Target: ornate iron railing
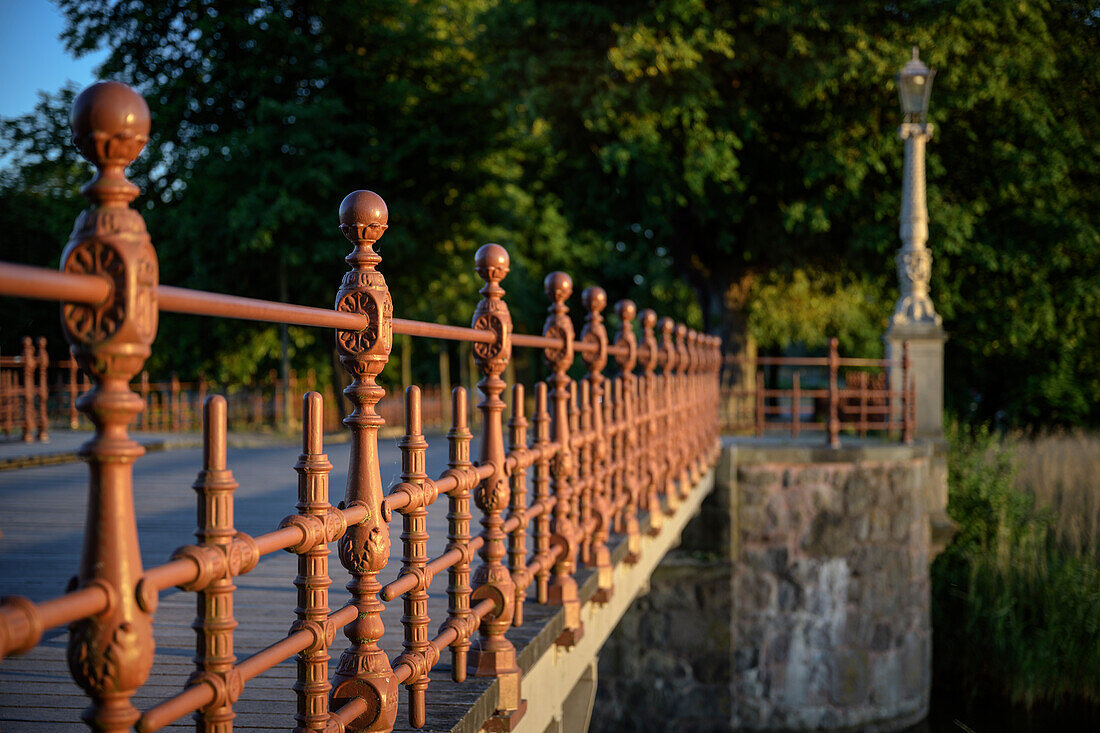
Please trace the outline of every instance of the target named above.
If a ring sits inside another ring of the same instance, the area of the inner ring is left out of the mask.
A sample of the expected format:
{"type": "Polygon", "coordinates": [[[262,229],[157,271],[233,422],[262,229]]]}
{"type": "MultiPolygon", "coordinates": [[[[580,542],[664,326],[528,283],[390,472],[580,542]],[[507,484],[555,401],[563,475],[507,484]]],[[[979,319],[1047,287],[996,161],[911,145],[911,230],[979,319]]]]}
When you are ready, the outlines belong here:
{"type": "Polygon", "coordinates": [[[908,341],[903,344],[903,358],[898,360],[840,357],[836,337],[829,340],[829,351],[826,357],[762,357],[724,356],[721,392],[723,430],[730,432],[752,432],[759,438],[770,432],[787,432],[796,439],[804,432],[823,431],[828,445],[839,448],[841,432],[849,432],[863,437],[872,431],[897,435],[903,443],[912,443],[916,418],[915,381],[911,378],[908,341]],[[766,386],[764,367],[774,367],[790,370],[790,387],[766,386]],[[802,369],[817,369],[823,378],[817,385],[803,384],[802,369]],[[900,389],[891,389],[889,370],[900,371],[900,389]],[[744,384],[746,368],[755,376],[751,384],[744,384]],[[806,408],[811,414],[804,418],[806,408]]]}
{"type": "Polygon", "coordinates": [[[76,99],[72,115],[74,141],[98,173],[83,191],[93,205],[78,218],[58,271],[0,263],[0,294],[61,301],[63,326],[75,358],[93,383],[76,405],[97,427],[82,452],[91,473],[84,550],[71,591],[44,603],[8,597],[0,608],[0,657],[35,647],[45,630],[69,623],[69,669],[92,701],[82,718],[97,731],[154,730],[193,712],[200,731],[229,731],[234,717],[233,704],[249,681],[284,660],[298,658],[296,731],[389,731],[396,722],[399,684],[407,686],[410,723],[423,724],[430,671],[449,648],[455,682],[471,674],[499,681],[495,726],[510,729],[525,711],[521,675],[507,630],[523,623],[525,603],[562,606],[565,626],[558,643],[574,644],[583,632],[577,583],[578,561],[598,576],[597,600],[614,594],[608,543],[612,530],[626,536],[629,563],[638,552],[643,532],[656,532],[718,456],[718,342],[648,310],[640,312],[641,344],[635,336],[636,305],[624,299],[615,306],[621,325],[613,340],[604,323],[607,295],[598,286],[584,290],[584,328],[577,339],[567,306],[573,281],[561,271],[546,276],[549,312],[542,335],[514,334],[501,283],[509,271],[508,253],[489,243],[476,254],[475,269],[485,283],[469,329],[396,319],[375,244],[387,228],[387,205],[371,191],[354,191],[340,205],[341,230],[353,246],[333,311],[160,286],[157,257],[141,216],[128,205],[139,192],[123,172],[146,143],[150,116],[142,97],[121,83],[94,84],[76,99]],[[161,311],[335,328],[338,354],[353,383],[344,391],[354,409],[343,421],[351,434],[349,475],[343,501],[333,506],[328,495],[329,461],[323,452],[321,395],[306,394],[297,510],[272,531],[252,537],[234,529],[234,479],[226,460],[227,402],[213,395],[204,404],[204,458],[194,487],[198,495],[198,543],[183,547],[164,565],[142,569],[132,496],[132,467],[143,451],[126,430],[144,406],[130,385],[150,353],[161,311]],[[386,365],[394,333],[471,342],[481,378],[479,455],[473,460],[464,388],[453,390],[448,466],[434,478],[428,472],[419,387],[406,389],[401,481],[384,494],[378,461],[379,403],[385,392],[375,381],[386,365]],[[234,655],[233,579],[252,570],[263,555],[286,549],[298,555],[296,623],[287,636],[239,662],[234,655]],[[198,593],[196,671],[183,691],[142,712],[130,700],[148,677],[153,661],[153,623],[161,591],[174,587],[198,593]],[[528,422],[522,385],[511,385],[511,419],[504,425],[504,372],[514,347],[544,350],[552,375],[535,387],[534,412],[528,422]],[[383,604],[402,597],[403,650],[394,660],[381,648],[383,604]],[[351,601],[335,611],[329,607],[329,544],[335,542],[348,575],[351,601]],[[448,541],[443,555],[427,557],[426,512],[446,496],[448,541]],[[426,601],[432,578],[447,571],[448,612],[437,635],[430,637],[426,601]],[[403,558],[397,578],[383,585],[379,576],[388,567],[393,512],[401,514],[403,558]],[[349,642],[330,678],[328,656],[340,628],[349,642]],[[578,383],[567,374],[579,354],[588,372],[578,383]],[[471,499],[481,513],[481,533],[471,533],[471,499]],[[612,357],[619,374],[604,376],[612,357]]]}

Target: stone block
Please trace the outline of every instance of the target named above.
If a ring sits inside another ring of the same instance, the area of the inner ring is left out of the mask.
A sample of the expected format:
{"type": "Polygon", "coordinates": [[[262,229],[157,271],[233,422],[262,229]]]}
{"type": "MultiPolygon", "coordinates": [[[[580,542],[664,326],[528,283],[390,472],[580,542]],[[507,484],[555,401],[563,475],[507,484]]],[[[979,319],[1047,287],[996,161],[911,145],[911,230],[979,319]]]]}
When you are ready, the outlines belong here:
{"type": "Polygon", "coordinates": [[[863,703],[867,700],[871,684],[868,652],[864,649],[845,649],[836,653],[833,658],[830,691],[830,699],[837,705],[847,707],[863,703]]]}

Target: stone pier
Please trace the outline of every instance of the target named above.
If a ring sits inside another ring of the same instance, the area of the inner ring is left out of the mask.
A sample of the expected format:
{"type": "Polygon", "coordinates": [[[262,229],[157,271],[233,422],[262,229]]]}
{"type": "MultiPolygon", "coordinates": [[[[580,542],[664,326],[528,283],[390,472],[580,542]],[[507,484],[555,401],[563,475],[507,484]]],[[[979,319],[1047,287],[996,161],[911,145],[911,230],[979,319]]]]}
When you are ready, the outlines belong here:
{"type": "Polygon", "coordinates": [[[788,731],[829,730],[900,731],[926,717],[929,701],[931,657],[929,566],[934,553],[931,518],[942,510],[943,456],[932,441],[913,445],[849,440],[841,449],[829,449],[814,441],[732,439],[727,442],[715,492],[685,531],[681,548],[667,557],[652,578],[650,594],[638,600],[602,651],[593,730],[649,730],[656,719],[666,731],[788,731]]]}

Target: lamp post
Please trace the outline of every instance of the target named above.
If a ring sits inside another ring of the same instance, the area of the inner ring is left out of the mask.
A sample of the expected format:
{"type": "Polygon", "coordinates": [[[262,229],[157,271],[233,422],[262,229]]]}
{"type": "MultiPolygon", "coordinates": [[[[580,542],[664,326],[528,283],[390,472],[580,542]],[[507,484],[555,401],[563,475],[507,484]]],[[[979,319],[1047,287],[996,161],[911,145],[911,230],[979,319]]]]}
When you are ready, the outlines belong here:
{"type": "MultiPolygon", "coordinates": [[[[918,49],[914,48],[911,59],[896,76],[903,115],[898,134],[905,144],[903,184],[899,231],[902,244],[895,257],[900,293],[884,339],[890,359],[900,362],[906,340],[910,345],[911,375],[916,387],[916,431],[918,437],[941,438],[943,434],[943,349],[947,336],[930,297],[931,253],[927,247],[928,231],[925,173],[925,147],[933,132],[933,125],[926,121],[934,72],[919,59],[918,49]]],[[[891,371],[891,389],[898,392],[911,386],[902,384],[901,368],[891,371]]]]}
{"type": "Polygon", "coordinates": [[[918,49],[914,47],[911,60],[903,67],[897,78],[903,116],[898,136],[905,142],[905,149],[900,226],[901,248],[895,258],[901,293],[896,305],[892,319],[892,325],[928,324],[943,325],[932,303],[929,292],[932,257],[926,245],[928,234],[925,173],[925,147],[933,132],[933,125],[926,121],[934,72],[919,60],[918,49]]]}

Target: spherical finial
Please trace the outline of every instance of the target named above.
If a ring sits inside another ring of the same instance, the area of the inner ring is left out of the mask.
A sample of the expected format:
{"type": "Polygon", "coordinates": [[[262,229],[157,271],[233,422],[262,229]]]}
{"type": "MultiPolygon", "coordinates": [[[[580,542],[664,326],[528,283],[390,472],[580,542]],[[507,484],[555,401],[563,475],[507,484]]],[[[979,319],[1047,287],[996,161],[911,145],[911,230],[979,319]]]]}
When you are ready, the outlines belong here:
{"type": "Polygon", "coordinates": [[[509,271],[510,258],[506,249],[499,244],[487,243],[478,249],[475,255],[475,270],[484,281],[496,283],[504,279],[509,271]]]}
{"type": "Polygon", "coordinates": [[[81,92],[74,101],[70,117],[70,124],[73,135],[72,140],[86,159],[98,167],[111,166],[126,166],[138,156],[148,140],[151,121],[150,111],[143,97],[136,91],[123,83],[112,81],[101,81],[90,86],[81,92]]]}
{"type": "Polygon", "coordinates": [[[606,308],[607,302],[606,290],[598,286],[590,286],[583,291],[582,296],[583,303],[588,310],[595,313],[600,313],[606,308]]]}
{"type": "Polygon", "coordinates": [[[674,321],[668,316],[661,318],[657,325],[662,335],[671,336],[675,326],[674,321]]]}
{"type": "Polygon", "coordinates": [[[368,190],[357,190],[347,195],[343,200],[339,209],[340,224],[345,227],[381,227],[385,229],[388,223],[388,209],[383,199],[377,194],[368,190]]]}
{"type": "Polygon", "coordinates": [[[571,277],[567,273],[560,271],[554,271],[547,275],[544,281],[544,289],[547,296],[551,298],[556,303],[563,303],[572,295],[573,289],[573,282],[571,277]]]}
{"type": "Polygon", "coordinates": [[[625,299],[619,301],[616,305],[615,312],[622,321],[627,322],[633,321],[637,314],[636,304],[631,300],[625,299]]]}
{"type": "Polygon", "coordinates": [[[647,308],[642,311],[641,316],[643,328],[650,330],[656,326],[658,318],[656,312],[652,309],[647,308]]]}
{"type": "Polygon", "coordinates": [[[688,331],[688,329],[685,324],[679,323],[676,327],[675,334],[678,339],[682,340],[686,338],[688,331]]]}

